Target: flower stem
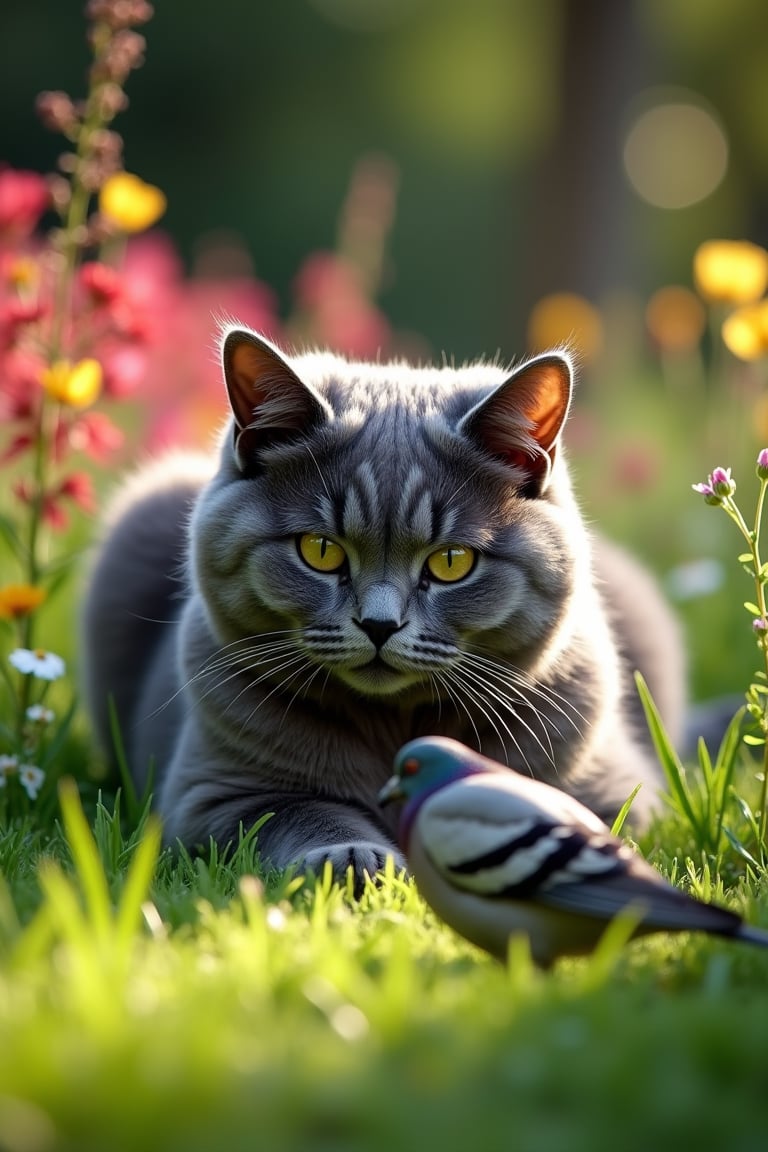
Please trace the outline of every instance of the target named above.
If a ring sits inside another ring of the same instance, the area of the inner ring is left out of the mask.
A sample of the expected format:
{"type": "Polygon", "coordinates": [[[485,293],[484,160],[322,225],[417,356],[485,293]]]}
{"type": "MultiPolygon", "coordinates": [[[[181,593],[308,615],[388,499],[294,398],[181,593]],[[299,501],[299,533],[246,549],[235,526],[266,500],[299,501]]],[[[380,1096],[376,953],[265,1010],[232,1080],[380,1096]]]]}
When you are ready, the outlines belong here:
{"type": "MultiPolygon", "coordinates": [[[[722,501],[725,510],[738,527],[748,546],[755,580],[756,604],[760,619],[764,620],[768,618],[765,589],[766,581],[762,573],[762,563],[760,553],[760,537],[763,511],[768,483],[768,479],[761,478],[753,528],[750,530],[734,500],[729,496],[722,501]]],[[[765,855],[768,836],[768,697],[763,696],[762,716],[758,722],[764,740],[763,747],[763,766],[759,805],[758,831],[761,851],[765,855]]],[[[768,685],[768,640],[763,634],[758,642],[763,658],[763,671],[768,685]]]]}
{"type": "MultiPolygon", "coordinates": [[[[761,478],[752,537],[753,562],[754,566],[757,598],[756,602],[762,618],[766,619],[765,580],[763,576],[759,547],[762,515],[768,481],[761,478]]],[[[768,828],[768,703],[763,707],[762,729],[766,741],[763,746],[763,768],[760,795],[759,834],[761,851],[765,853],[768,828]]],[[[763,654],[764,670],[768,684],[768,645],[764,638],[760,646],[763,654]]]]}

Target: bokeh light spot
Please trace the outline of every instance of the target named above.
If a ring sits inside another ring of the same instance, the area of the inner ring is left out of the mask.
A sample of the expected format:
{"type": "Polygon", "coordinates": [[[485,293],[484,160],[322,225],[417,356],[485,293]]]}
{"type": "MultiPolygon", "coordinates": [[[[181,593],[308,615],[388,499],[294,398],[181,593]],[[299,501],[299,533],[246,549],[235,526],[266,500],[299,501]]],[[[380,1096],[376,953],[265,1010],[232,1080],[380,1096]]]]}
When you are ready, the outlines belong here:
{"type": "Polygon", "coordinates": [[[692,97],[672,99],[657,96],[646,100],[646,105],[633,120],[625,139],[623,157],[626,174],[633,188],[642,199],[657,207],[665,209],[682,209],[705,199],[721,184],[728,167],[728,141],[724,130],[715,113],[692,97]]]}

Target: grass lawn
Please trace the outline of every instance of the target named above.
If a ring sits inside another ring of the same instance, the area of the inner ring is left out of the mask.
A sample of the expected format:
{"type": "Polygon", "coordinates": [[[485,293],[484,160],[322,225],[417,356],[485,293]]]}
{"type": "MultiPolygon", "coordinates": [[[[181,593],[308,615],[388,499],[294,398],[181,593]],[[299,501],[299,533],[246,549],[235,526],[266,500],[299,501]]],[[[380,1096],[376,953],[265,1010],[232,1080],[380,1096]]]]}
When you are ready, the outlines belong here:
{"type": "MultiPolygon", "coordinates": [[[[228,858],[175,859],[157,852],[158,829],[144,820],[127,835],[111,801],[97,804],[87,820],[73,790],[64,790],[64,821],[44,834],[22,820],[2,834],[0,902],[0,1148],[8,1152],[111,1150],[328,1149],[483,1148],[598,1152],[602,1149],[692,1148],[752,1152],[764,1148],[768,1123],[768,952],[700,937],[663,935],[621,947],[621,925],[590,960],[563,961],[548,975],[533,970],[525,952],[513,948],[507,967],[488,959],[435,920],[409,881],[390,873],[357,903],[326,878],[308,886],[276,874],[257,881],[258,854],[251,836],[228,858]]],[[[651,834],[658,866],[674,876],[688,831],[669,817],[651,834]]],[[[766,886],[740,881],[728,897],[757,921],[768,922],[766,886]]],[[[688,880],[701,895],[712,895],[705,873],[688,880]]]]}

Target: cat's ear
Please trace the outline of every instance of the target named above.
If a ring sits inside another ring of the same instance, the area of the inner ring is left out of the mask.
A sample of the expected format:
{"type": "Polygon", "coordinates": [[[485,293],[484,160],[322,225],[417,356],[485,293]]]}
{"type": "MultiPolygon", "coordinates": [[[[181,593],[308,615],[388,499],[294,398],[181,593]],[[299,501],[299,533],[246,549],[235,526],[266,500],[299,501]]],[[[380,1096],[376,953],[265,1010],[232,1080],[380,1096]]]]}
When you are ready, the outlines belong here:
{"type": "Polygon", "coordinates": [[[315,391],[303,383],[276,347],[267,340],[245,329],[233,328],[225,332],[221,347],[225,381],[234,421],[234,450],[238,466],[243,472],[252,467],[260,448],[301,435],[328,418],[331,410],[315,391]]]}
{"type": "Polygon", "coordinates": [[[572,368],[568,358],[558,353],[548,353],[529,360],[463,417],[458,430],[491,455],[522,471],[524,491],[532,496],[546,489],[562,430],[568,414],[573,386],[572,368]]]}

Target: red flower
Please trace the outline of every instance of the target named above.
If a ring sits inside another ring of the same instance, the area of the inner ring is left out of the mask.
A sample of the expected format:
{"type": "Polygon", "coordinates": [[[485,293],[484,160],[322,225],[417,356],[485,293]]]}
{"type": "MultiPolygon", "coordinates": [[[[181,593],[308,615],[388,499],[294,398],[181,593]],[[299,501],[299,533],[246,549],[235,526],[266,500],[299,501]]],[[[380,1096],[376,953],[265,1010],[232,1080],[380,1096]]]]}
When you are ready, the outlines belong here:
{"type": "Polygon", "coordinates": [[[120,298],[123,291],[119,272],[108,265],[96,261],[83,264],[79,271],[80,285],[95,307],[111,304],[120,298]]]}
{"type": "Polygon", "coordinates": [[[91,477],[85,472],[75,472],[66,477],[60,484],[56,495],[70,499],[85,511],[91,513],[96,510],[96,501],[91,477]]]}
{"type": "Polygon", "coordinates": [[[40,392],[40,377],[45,365],[41,357],[31,352],[20,349],[11,349],[0,356],[0,423],[4,423],[8,420],[28,420],[35,410],[40,392]]]}
{"type": "MultiPolygon", "coordinates": [[[[81,472],[76,472],[65,478],[56,488],[46,492],[43,497],[42,506],[43,519],[55,530],[62,531],[69,526],[69,517],[62,501],[68,499],[87,512],[92,513],[96,510],[96,503],[91,476],[81,472]]],[[[12,491],[19,500],[28,505],[35,499],[33,486],[27,478],[20,478],[12,483],[12,491]]]]}
{"type": "Polygon", "coordinates": [[[0,238],[17,239],[25,237],[31,234],[50,202],[49,190],[45,179],[37,172],[0,168],[0,238]]]}
{"type": "Polygon", "coordinates": [[[27,433],[19,433],[13,437],[7,447],[0,455],[0,464],[6,464],[24,454],[33,444],[33,437],[27,433]]]}

